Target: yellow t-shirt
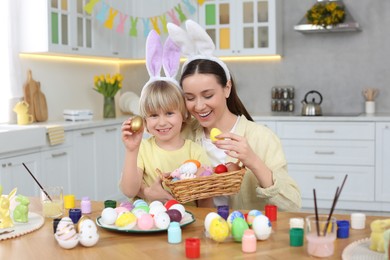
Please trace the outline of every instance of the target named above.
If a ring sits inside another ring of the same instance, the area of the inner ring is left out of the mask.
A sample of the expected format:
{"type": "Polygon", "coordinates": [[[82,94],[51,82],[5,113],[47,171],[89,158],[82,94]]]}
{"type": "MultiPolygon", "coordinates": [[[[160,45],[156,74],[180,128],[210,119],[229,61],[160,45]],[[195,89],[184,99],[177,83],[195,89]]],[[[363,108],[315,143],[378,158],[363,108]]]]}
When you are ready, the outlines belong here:
{"type": "Polygon", "coordinates": [[[159,176],[155,169],[159,169],[163,173],[173,172],[172,171],[180,167],[185,161],[190,159],[197,160],[203,165],[207,166],[211,165],[205,150],[198,144],[190,140],[186,139],[184,145],[180,149],[172,151],[167,151],[158,147],[153,136],[149,138],[142,140],[137,160],[137,166],[143,170],[143,181],[147,186],[151,186],[159,176]]]}

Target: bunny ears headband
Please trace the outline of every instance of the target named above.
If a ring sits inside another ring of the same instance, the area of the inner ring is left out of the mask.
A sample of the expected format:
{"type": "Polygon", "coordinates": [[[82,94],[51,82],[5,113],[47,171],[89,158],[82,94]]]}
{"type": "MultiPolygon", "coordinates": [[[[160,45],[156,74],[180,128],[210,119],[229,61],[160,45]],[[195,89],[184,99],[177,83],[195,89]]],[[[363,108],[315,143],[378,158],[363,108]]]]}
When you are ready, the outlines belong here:
{"type": "Polygon", "coordinates": [[[146,65],[148,73],[150,77],[149,81],[145,84],[142,90],[141,95],[142,96],[145,90],[152,82],[161,80],[168,81],[172,83],[180,89],[179,83],[175,79],[177,73],[180,65],[180,49],[169,37],[165,42],[164,47],[161,42],[159,34],[155,30],[151,30],[147,38],[146,43],[146,65]],[[161,76],[161,68],[163,68],[166,77],[161,76]]]}
{"type": "Polygon", "coordinates": [[[205,59],[213,61],[217,63],[224,69],[226,76],[227,80],[231,79],[230,73],[225,63],[213,55],[214,49],[215,51],[215,46],[212,40],[205,30],[201,26],[195,22],[191,20],[187,20],[185,23],[186,27],[186,31],[180,27],[172,23],[168,23],[167,25],[169,36],[176,44],[180,46],[183,54],[188,57],[187,61],[183,64],[182,71],[185,69],[189,62],[199,59],[205,59]]]}

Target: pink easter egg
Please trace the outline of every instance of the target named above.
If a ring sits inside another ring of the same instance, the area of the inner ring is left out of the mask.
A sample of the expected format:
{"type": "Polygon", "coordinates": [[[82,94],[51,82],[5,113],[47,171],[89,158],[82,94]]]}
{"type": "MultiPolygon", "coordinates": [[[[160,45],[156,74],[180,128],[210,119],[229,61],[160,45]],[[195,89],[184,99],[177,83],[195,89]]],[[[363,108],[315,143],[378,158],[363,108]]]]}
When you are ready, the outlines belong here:
{"type": "Polygon", "coordinates": [[[154,225],[154,220],[151,214],[142,214],[137,220],[137,225],[139,229],[144,230],[150,230],[154,225]]]}

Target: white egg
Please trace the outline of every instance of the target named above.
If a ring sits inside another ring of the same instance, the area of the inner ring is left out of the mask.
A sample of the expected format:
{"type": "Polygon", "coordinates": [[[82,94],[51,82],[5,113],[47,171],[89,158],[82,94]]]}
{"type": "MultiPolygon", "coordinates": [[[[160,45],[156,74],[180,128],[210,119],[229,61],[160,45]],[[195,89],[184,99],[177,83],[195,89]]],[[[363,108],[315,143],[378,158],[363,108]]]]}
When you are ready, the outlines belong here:
{"type": "Polygon", "coordinates": [[[252,228],[254,231],[257,239],[260,240],[264,240],[268,239],[272,231],[272,227],[271,223],[268,218],[264,215],[261,215],[257,216],[253,219],[252,228]]]}
{"type": "Polygon", "coordinates": [[[156,206],[162,205],[163,206],[164,206],[162,202],[157,200],[153,201],[149,204],[149,207],[150,209],[156,206]]]}
{"type": "Polygon", "coordinates": [[[181,213],[182,217],[183,218],[185,214],[185,207],[181,204],[175,204],[171,206],[170,209],[175,209],[179,211],[181,213]]]}
{"type": "Polygon", "coordinates": [[[204,226],[206,233],[206,235],[209,234],[209,230],[211,222],[214,218],[219,218],[220,216],[215,212],[211,212],[207,214],[204,222],[204,226]]]}
{"type": "Polygon", "coordinates": [[[156,205],[152,207],[150,207],[149,214],[154,215],[156,215],[162,212],[166,212],[167,210],[165,206],[161,204],[162,205],[156,205]]]}
{"type": "Polygon", "coordinates": [[[130,212],[132,213],[138,218],[140,218],[142,215],[147,214],[149,213],[144,210],[145,209],[139,208],[135,208],[130,212]]]}
{"type": "Polygon", "coordinates": [[[97,232],[97,228],[95,224],[92,220],[89,219],[84,221],[83,222],[80,228],[79,239],[80,243],[84,246],[89,247],[93,246],[97,243],[99,239],[99,235],[97,232]]]}
{"type": "Polygon", "coordinates": [[[161,212],[154,216],[154,218],[155,226],[160,229],[167,229],[170,223],[170,219],[169,215],[165,212],[161,212]]]}
{"type": "Polygon", "coordinates": [[[101,219],[104,224],[111,225],[115,223],[117,216],[118,215],[115,209],[113,208],[108,207],[103,210],[101,215],[101,219]]]}

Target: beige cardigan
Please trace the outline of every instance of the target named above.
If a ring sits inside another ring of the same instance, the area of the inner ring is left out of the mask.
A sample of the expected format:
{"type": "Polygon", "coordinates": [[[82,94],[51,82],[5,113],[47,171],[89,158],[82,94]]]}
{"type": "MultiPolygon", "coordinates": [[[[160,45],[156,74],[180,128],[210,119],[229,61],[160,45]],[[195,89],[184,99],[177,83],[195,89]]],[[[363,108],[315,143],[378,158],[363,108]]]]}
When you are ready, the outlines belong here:
{"type": "MultiPolygon", "coordinates": [[[[264,210],[265,204],[272,204],[277,205],[278,209],[282,211],[298,211],[301,207],[301,196],[299,188],[294,180],[288,175],[287,164],[281,143],[278,137],[268,128],[248,120],[243,116],[241,116],[234,132],[236,135],[244,136],[255,153],[259,156],[272,172],[274,185],[267,188],[262,188],[258,185],[257,180],[253,173],[248,169],[245,175],[242,183],[240,193],[230,196],[230,207],[235,210],[241,209],[245,209],[249,210],[253,209],[264,210]]],[[[201,140],[203,135],[203,129],[195,119],[185,129],[182,133],[187,138],[194,140],[197,144],[202,144],[201,140]]],[[[228,157],[226,161],[236,161],[234,158],[228,157]]]]}

